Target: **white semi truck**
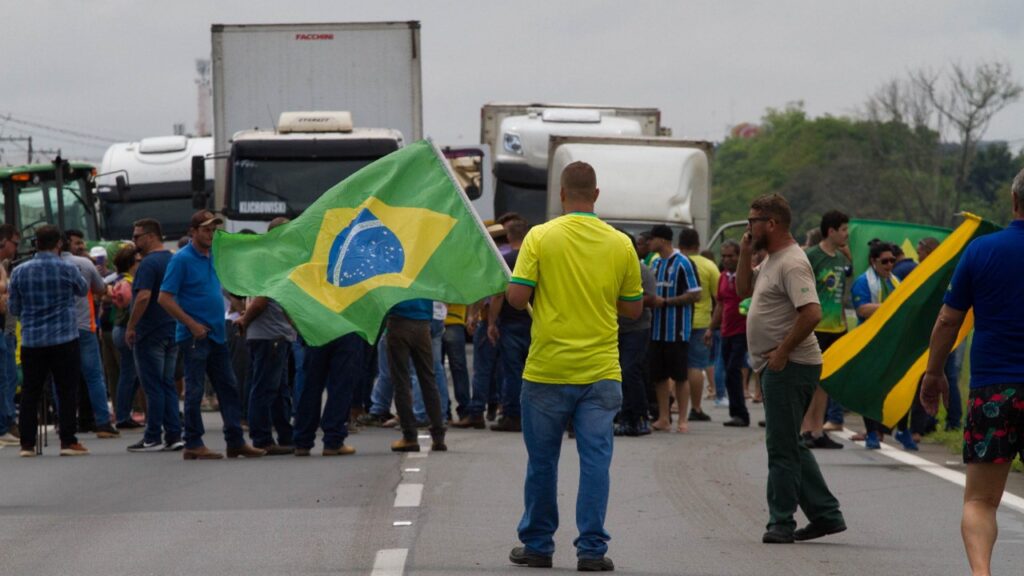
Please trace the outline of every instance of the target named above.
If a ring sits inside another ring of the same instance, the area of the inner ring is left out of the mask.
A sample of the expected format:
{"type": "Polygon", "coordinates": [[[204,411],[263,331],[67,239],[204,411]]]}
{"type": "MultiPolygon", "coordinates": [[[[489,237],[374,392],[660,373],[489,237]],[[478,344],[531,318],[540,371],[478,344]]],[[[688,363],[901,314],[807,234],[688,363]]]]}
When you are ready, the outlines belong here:
{"type": "MultiPolygon", "coordinates": [[[[361,167],[401,147],[407,139],[416,140],[422,138],[422,111],[419,22],[412,22],[242,25],[212,25],[215,172],[215,209],[225,214],[229,231],[265,231],[270,220],[278,216],[296,216],[330,187],[361,167]]],[[[202,161],[193,161],[193,182],[197,189],[204,178],[202,161]]],[[[205,205],[202,191],[196,190],[195,206],[205,205]]]]}
{"type": "Polygon", "coordinates": [[[552,136],[549,142],[549,154],[546,216],[549,220],[562,214],[560,199],[560,174],[565,167],[574,161],[584,161],[594,166],[601,195],[596,206],[597,215],[609,223],[634,234],[648,230],[655,224],[665,224],[677,231],[683,227],[696,228],[703,243],[709,242],[712,143],[703,141],[691,141],[660,137],[618,137],[552,136]]]}
{"type": "MultiPolygon", "coordinates": [[[[131,240],[134,221],[144,218],[157,218],[161,223],[165,241],[176,244],[178,239],[187,234],[192,213],[191,162],[193,156],[209,157],[213,150],[212,138],[191,138],[184,136],[163,136],[142,139],[138,141],[115,143],[108,148],[103,157],[99,172],[107,175],[97,178],[97,195],[99,199],[101,219],[101,237],[108,240],[131,240]],[[130,188],[119,192],[114,177],[125,172],[131,184],[130,188]]],[[[203,189],[209,193],[213,191],[213,180],[203,180],[203,189]]],[[[211,159],[206,160],[209,176],[213,175],[211,159]]]]}
{"type": "Polygon", "coordinates": [[[481,108],[481,142],[491,147],[495,182],[494,213],[517,212],[532,223],[543,222],[547,216],[549,153],[549,138],[553,136],[598,136],[613,137],[622,136],[651,137],[669,134],[661,125],[660,110],[653,108],[595,106],[557,104],[489,103],[481,108]]]}

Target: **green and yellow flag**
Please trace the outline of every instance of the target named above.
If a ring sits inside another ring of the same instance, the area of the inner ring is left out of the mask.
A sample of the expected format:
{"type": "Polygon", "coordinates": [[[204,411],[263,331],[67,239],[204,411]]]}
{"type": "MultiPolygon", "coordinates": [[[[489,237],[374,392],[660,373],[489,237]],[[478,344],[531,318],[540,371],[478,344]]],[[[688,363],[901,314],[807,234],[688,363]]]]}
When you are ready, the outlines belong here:
{"type": "MultiPolygon", "coordinates": [[[[915,269],[865,322],[841,338],[825,352],[821,384],[833,398],[846,407],[891,427],[908,412],[916,392],[918,383],[926,368],[931,332],[956,266],[966,246],[975,238],[997,231],[1000,227],[967,213],[964,222],[955,230],[915,269]]],[[[973,316],[969,313],[957,340],[957,346],[973,326],[973,316]]]]}
{"type": "Polygon", "coordinates": [[[923,238],[932,237],[941,242],[951,234],[952,230],[948,228],[903,222],[856,219],[851,219],[849,223],[849,245],[853,261],[854,271],[858,275],[866,271],[868,264],[869,247],[867,243],[876,238],[900,246],[906,256],[918,262],[918,256],[916,250],[917,243],[923,238]]]}
{"type": "Polygon", "coordinates": [[[214,266],[225,290],[238,295],[270,297],[282,305],[307,343],[317,346],[354,331],[370,342],[377,338],[385,315],[394,304],[418,297],[466,305],[505,289],[508,271],[462,190],[455,184],[442,157],[430,142],[420,141],[374,162],[332,188],[294,220],[263,235],[216,233],[213,246],[214,266]]]}

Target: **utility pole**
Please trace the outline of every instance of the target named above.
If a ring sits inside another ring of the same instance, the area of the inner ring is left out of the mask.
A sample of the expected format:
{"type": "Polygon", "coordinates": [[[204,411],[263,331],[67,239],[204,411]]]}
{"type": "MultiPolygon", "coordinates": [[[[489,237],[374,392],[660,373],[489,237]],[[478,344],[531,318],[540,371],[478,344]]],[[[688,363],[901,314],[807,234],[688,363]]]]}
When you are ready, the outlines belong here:
{"type": "Polygon", "coordinates": [[[0,142],[6,141],[13,142],[27,142],[28,158],[26,163],[31,164],[33,160],[33,143],[32,136],[17,136],[15,137],[0,137],[0,142]]]}

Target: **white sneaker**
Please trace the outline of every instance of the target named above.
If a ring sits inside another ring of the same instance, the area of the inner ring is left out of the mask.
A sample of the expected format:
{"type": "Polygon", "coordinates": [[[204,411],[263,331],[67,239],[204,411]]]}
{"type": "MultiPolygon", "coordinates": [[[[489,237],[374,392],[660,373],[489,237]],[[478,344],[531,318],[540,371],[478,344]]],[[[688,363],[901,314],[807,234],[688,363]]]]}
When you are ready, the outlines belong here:
{"type": "Polygon", "coordinates": [[[0,446],[20,446],[20,440],[8,432],[1,436],[0,437],[0,446]]]}

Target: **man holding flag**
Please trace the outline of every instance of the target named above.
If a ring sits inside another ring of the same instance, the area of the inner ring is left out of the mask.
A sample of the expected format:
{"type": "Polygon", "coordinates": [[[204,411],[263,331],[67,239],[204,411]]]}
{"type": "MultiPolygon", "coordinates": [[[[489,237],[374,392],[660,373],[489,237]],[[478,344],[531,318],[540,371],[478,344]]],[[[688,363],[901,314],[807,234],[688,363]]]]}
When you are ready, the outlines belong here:
{"type": "Polygon", "coordinates": [[[974,342],[971,351],[971,383],[963,455],[967,470],[961,531],[973,576],[991,575],[991,556],[997,536],[996,515],[1013,458],[1024,453],[1024,350],[1024,284],[1010,271],[1024,269],[1024,171],[1020,171],[1012,185],[1014,219],[1007,229],[975,240],[965,250],[956,268],[932,332],[927,367],[921,386],[920,399],[926,411],[933,416],[937,411],[940,394],[948,401],[949,385],[943,367],[969,312],[973,309],[975,324],[974,342]]]}

